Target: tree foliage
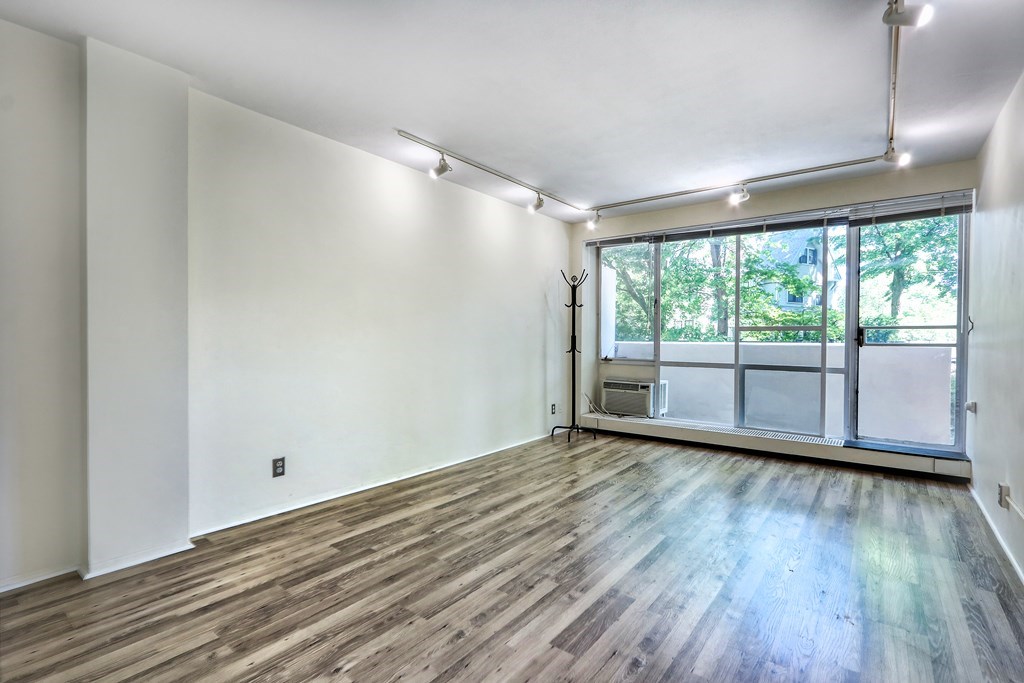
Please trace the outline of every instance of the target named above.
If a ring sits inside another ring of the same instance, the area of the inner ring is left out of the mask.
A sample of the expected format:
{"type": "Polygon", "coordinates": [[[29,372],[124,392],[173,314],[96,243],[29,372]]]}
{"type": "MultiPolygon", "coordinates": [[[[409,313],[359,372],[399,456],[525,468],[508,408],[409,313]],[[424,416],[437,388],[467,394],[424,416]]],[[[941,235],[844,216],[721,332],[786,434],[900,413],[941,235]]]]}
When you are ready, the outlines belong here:
{"type": "Polygon", "coordinates": [[[879,225],[867,225],[860,229],[861,279],[884,278],[887,282],[886,299],[889,303],[889,317],[898,322],[902,311],[903,296],[910,287],[919,284],[928,284],[934,287],[939,298],[956,298],[958,246],[958,221],[956,217],[937,217],[879,225]]]}
{"type": "MultiPolygon", "coordinates": [[[[816,326],[821,324],[820,275],[797,261],[805,246],[822,251],[821,233],[805,241],[783,233],[665,242],[661,247],[661,336],[663,341],[730,341],[735,328],[735,252],[737,239],[741,240],[740,324],[746,326],[816,326]],[[797,303],[782,306],[779,299],[791,294],[797,303]]],[[[886,284],[884,296],[888,310],[869,310],[862,300],[863,325],[894,325],[900,320],[908,290],[922,284],[934,289],[938,298],[956,298],[958,245],[958,220],[953,216],[861,227],[861,282],[879,278],[886,284]]],[[[654,248],[646,242],[603,249],[602,262],[616,273],[616,339],[620,341],[652,341],[655,323],[654,248]]],[[[833,300],[827,322],[828,341],[843,341],[845,333],[844,299],[839,292],[825,297],[833,300]]],[[[744,340],[819,341],[818,332],[744,332],[744,340]]],[[[845,234],[831,235],[829,247],[837,271],[845,264],[845,234]]],[[[829,286],[843,288],[834,275],[829,286]]]]}
{"type": "MultiPolygon", "coordinates": [[[[735,237],[668,242],[662,245],[661,293],[661,327],[663,341],[726,341],[731,339],[735,326],[735,237]]],[[[811,277],[802,273],[799,265],[772,256],[779,243],[768,240],[761,242],[745,241],[742,247],[741,325],[795,325],[806,326],[820,324],[820,306],[785,309],[778,306],[776,296],[780,290],[808,300],[821,287],[811,277]]],[[[616,339],[620,341],[649,341],[653,339],[654,311],[654,251],[649,244],[644,243],[604,249],[603,263],[617,273],[616,339]]],[[[758,338],[758,333],[748,333],[751,339],[758,338]]],[[[789,333],[797,340],[799,333],[789,333]]]]}
{"type": "MultiPolygon", "coordinates": [[[[860,324],[867,327],[883,326],[934,321],[941,316],[938,308],[955,306],[957,297],[959,252],[959,220],[955,215],[864,226],[860,228],[860,324]],[[918,292],[918,310],[907,309],[907,294],[918,292]],[[874,283],[882,284],[880,293],[874,283]]],[[[927,342],[928,332],[885,330],[869,330],[868,335],[872,342],[894,341],[899,334],[903,341],[919,340],[927,342]]],[[[845,252],[845,234],[836,239],[841,252],[845,252]]],[[[843,255],[839,263],[846,262],[843,255]]]]}

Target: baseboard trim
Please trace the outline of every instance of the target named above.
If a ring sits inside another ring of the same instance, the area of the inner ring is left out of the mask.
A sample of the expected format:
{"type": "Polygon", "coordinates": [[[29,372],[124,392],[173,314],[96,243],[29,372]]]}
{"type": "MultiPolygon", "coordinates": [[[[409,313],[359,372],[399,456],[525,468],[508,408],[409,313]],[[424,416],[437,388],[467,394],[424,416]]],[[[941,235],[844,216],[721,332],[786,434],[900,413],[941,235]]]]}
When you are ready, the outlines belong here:
{"type": "Polygon", "coordinates": [[[175,544],[154,548],[109,560],[95,566],[90,564],[85,571],[79,570],[81,577],[86,580],[142,564],[151,561],[189,550],[195,547],[190,541],[183,544],[175,544]]]}
{"type": "Polygon", "coordinates": [[[306,498],[284,505],[269,507],[230,522],[191,532],[190,536],[194,539],[228,529],[259,521],[267,518],[313,506],[340,498],[437,471],[499,453],[505,450],[523,445],[547,436],[547,433],[497,448],[496,450],[445,463],[437,466],[408,473],[389,479],[350,489],[340,489],[306,498]]]}
{"type": "MultiPolygon", "coordinates": [[[[197,538],[222,530],[246,524],[375,488],[486,457],[546,437],[546,433],[503,446],[491,451],[405,474],[386,480],[353,489],[339,490],[308,498],[292,504],[267,509],[241,519],[205,530],[192,532],[190,537],[197,538]]],[[[88,568],[74,567],[13,577],[5,583],[0,585],[1,594],[66,574],[77,573],[84,581],[189,550],[196,546],[190,541],[183,544],[176,544],[150,549],[137,553],[113,559],[88,568]]]]}
{"type": "Polygon", "coordinates": [[[0,584],[0,594],[2,594],[22,588],[26,586],[69,574],[81,574],[81,568],[77,566],[57,570],[38,572],[13,577],[0,584]]]}
{"type": "Polygon", "coordinates": [[[985,507],[982,503],[981,499],[975,487],[972,485],[968,487],[973,497],[985,520],[1015,572],[1022,585],[1024,585],[1024,572],[997,528],[985,507]]]}
{"type": "Polygon", "coordinates": [[[969,480],[971,476],[971,461],[965,460],[860,449],[843,445],[842,440],[765,433],[754,430],[740,430],[728,428],[704,428],[696,424],[682,423],[665,419],[629,419],[589,413],[580,416],[580,425],[604,431],[650,437],[787,456],[795,456],[835,462],[839,464],[885,468],[969,480]]]}

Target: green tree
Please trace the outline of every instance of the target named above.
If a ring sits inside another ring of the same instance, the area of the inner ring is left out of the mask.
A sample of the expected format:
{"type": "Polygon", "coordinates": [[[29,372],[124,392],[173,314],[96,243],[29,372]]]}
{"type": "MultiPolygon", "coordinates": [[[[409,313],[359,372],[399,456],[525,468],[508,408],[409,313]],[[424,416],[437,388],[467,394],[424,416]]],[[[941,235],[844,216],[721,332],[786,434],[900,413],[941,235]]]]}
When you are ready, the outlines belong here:
{"type": "Polygon", "coordinates": [[[894,322],[900,319],[904,294],[911,287],[918,284],[928,284],[934,287],[939,298],[956,298],[958,247],[958,220],[956,216],[928,218],[878,225],[870,225],[860,228],[860,274],[862,281],[874,278],[884,278],[888,281],[886,299],[889,303],[889,318],[894,322]]]}
{"type": "MultiPolygon", "coordinates": [[[[735,259],[736,237],[727,237],[669,242],[662,245],[661,293],[662,297],[661,313],[662,337],[664,341],[727,341],[730,337],[730,323],[734,317],[735,259]]],[[[773,257],[773,251],[779,247],[779,240],[744,240],[741,286],[742,323],[749,325],[795,325],[808,326],[820,324],[820,308],[784,310],[776,306],[775,293],[780,289],[801,297],[811,296],[819,286],[795,264],[773,257]]],[[[602,262],[616,272],[616,339],[623,341],[649,341],[653,338],[654,310],[653,274],[653,251],[648,243],[605,248],[602,262]]],[[[750,339],[803,340],[807,334],[800,332],[751,334],[750,339]]],[[[843,324],[840,320],[837,334],[841,336],[843,324]]]]}
{"type": "Polygon", "coordinates": [[[728,339],[730,318],[733,307],[732,291],[734,286],[732,239],[712,238],[707,240],[692,240],[666,243],[662,247],[662,323],[663,337],[666,341],[684,340],[695,341],[722,341],[728,339]],[[683,320],[681,327],[673,325],[674,320],[683,320]]]}
{"type": "Polygon", "coordinates": [[[653,336],[654,287],[653,250],[648,242],[607,248],[602,250],[602,263],[616,272],[616,341],[651,341],[653,336]]]}
{"type": "MultiPolygon", "coordinates": [[[[735,252],[737,239],[743,241],[740,286],[742,326],[818,326],[821,321],[821,306],[780,307],[775,297],[782,291],[807,300],[820,292],[820,284],[802,270],[794,254],[786,254],[784,237],[754,234],[743,237],[716,237],[663,243],[661,249],[661,328],[664,341],[727,341],[734,326],[735,252]]],[[[871,326],[896,325],[902,317],[907,293],[916,286],[918,303],[956,300],[959,223],[957,217],[940,217],[861,227],[860,232],[861,284],[875,280],[884,283],[884,303],[869,297],[862,285],[861,324],[871,326]]],[[[655,308],[653,248],[648,242],[603,249],[603,264],[616,272],[616,339],[623,341],[652,341],[655,308]]],[[[817,341],[818,332],[746,332],[744,339],[770,341],[817,341]]],[[[845,334],[845,310],[833,306],[827,318],[827,341],[843,341],[845,334]]],[[[845,233],[829,237],[832,262],[837,268],[845,265],[845,233]]],[[[885,342],[892,331],[874,330],[872,339],[885,342]]],[[[805,243],[823,253],[820,234],[805,243]]]]}

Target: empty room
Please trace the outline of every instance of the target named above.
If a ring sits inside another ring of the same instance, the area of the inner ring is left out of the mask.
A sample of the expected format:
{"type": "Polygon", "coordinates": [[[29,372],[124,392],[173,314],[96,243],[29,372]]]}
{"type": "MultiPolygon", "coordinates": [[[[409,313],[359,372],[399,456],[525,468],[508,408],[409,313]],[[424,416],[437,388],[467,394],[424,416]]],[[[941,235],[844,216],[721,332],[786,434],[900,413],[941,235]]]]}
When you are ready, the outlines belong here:
{"type": "Polygon", "coordinates": [[[1019,0],[561,1],[229,0],[0,0],[0,681],[438,681],[1024,681],[1024,4],[1019,0]]]}

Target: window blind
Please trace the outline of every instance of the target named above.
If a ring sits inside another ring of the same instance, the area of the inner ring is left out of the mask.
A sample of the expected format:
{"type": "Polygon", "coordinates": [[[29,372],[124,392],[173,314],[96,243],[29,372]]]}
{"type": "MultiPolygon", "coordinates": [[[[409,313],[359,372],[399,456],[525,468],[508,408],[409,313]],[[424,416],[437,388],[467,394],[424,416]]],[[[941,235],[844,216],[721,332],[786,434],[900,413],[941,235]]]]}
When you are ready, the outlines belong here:
{"type": "Polygon", "coordinates": [[[973,190],[957,191],[911,197],[785,214],[721,223],[704,225],[588,241],[585,246],[612,246],[639,243],[665,242],[809,228],[846,225],[858,227],[875,223],[880,224],[950,215],[966,214],[973,210],[973,190]]]}

